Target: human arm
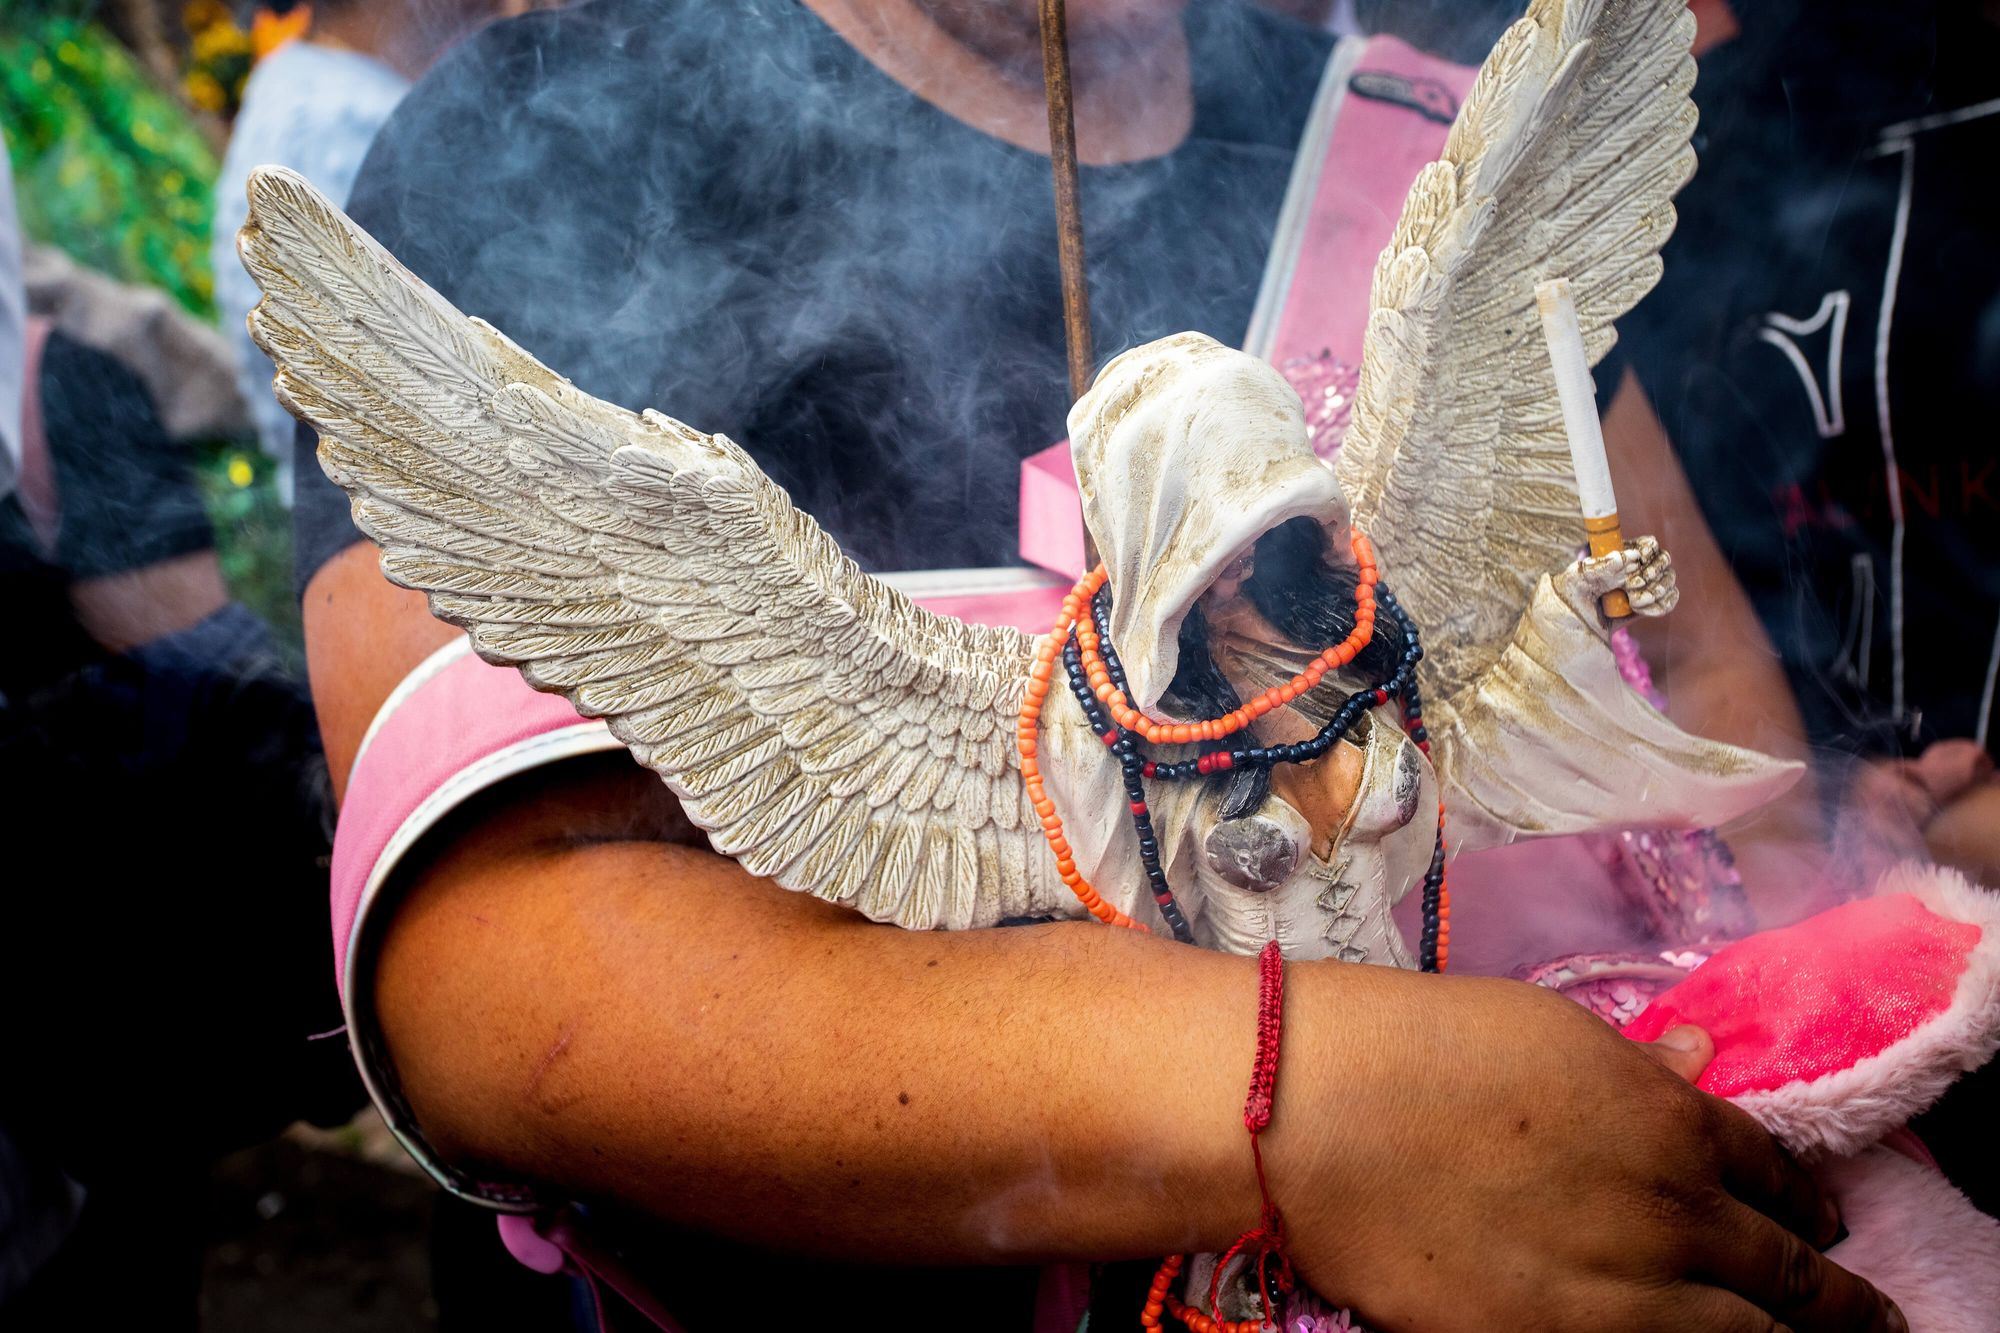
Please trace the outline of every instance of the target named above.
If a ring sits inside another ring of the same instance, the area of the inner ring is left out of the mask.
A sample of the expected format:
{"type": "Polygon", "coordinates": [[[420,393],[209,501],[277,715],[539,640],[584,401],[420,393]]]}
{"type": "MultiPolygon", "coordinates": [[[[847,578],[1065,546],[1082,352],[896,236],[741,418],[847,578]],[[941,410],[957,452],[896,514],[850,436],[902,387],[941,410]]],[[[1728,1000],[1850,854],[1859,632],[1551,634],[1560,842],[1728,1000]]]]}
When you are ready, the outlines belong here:
{"type": "MultiPolygon", "coordinates": [[[[1084,924],[941,934],[891,931],[766,884],[694,846],[656,778],[570,769],[533,774],[468,811],[412,878],[384,941],[373,997],[400,1081],[429,1139],[446,1157],[751,1240],[875,1258],[1002,1262],[1052,1256],[1101,1258],[1225,1246],[1256,1219],[1257,1199],[1239,1118],[1256,1005],[1252,963],[1084,924]]],[[[1794,1176],[1789,1206],[1775,1201],[1782,1166],[1768,1140],[1557,998],[1509,983],[1428,979],[1369,968],[1293,967],[1285,1069],[1270,1156],[1303,1270],[1331,1295],[1383,1310],[1378,1326],[1483,1327],[1532,1298],[1544,1327],[1598,1327],[1604,1300],[1633,1314],[1621,1327],[1666,1327],[1725,1298],[1683,1280],[1745,1253],[1773,1276],[1802,1248],[1731,1200],[1722,1178],[1809,1230],[1816,1202],[1794,1176]],[[1566,1219],[1601,1215],[1620,1224],[1586,1231],[1566,1219]],[[1561,1113],[1543,1115],[1558,1084],[1572,1094],[1561,1113]]],[[[307,588],[307,629],[323,725],[339,779],[380,696],[437,641],[419,605],[381,581],[365,548],[351,548],[307,588]]],[[[1831,1283],[1832,1317],[1794,1316],[1797,1329],[1866,1326],[1873,1295],[1809,1257],[1795,1271],[1831,1283]]],[[[1740,1302],[1712,1327],[1758,1327],[1740,1302]]]]}
{"type": "MultiPolygon", "coordinates": [[[[1803,721],[1772,644],[1700,510],[1694,491],[1636,375],[1627,367],[1603,419],[1605,436],[1625,530],[1655,534],[1674,558],[1682,604],[1675,615],[1627,621],[1667,699],[1669,717],[1690,733],[1789,759],[1809,759],[1803,721]]],[[[1788,793],[1726,831],[1760,925],[1784,925],[1828,904],[1813,896],[1822,878],[1825,834],[1811,769],[1788,793]]]]}
{"type": "Polygon", "coordinates": [[[1963,737],[1935,741],[1915,758],[1878,758],[1857,762],[1844,801],[1843,849],[1861,874],[1881,874],[1903,861],[1929,859],[1961,871],[1978,883],[2000,885],[2000,786],[1991,757],[1980,743],[1963,737]]]}

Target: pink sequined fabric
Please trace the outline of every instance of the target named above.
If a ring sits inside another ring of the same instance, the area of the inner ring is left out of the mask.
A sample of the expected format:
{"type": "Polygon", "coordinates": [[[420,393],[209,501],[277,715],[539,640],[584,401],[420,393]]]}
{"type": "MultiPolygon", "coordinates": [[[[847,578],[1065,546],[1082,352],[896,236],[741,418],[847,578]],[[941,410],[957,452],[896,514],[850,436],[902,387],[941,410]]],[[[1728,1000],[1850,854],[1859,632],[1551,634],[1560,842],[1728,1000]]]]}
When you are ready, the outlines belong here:
{"type": "Polygon", "coordinates": [[[1707,954],[1699,950],[1669,950],[1656,953],[1575,954],[1518,970],[1515,978],[1557,990],[1614,1026],[1621,1028],[1638,1016],[1656,996],[1673,986],[1706,960],[1707,954]]]}
{"type": "Polygon", "coordinates": [[[1289,1300],[1282,1324],[1282,1333],[1368,1333],[1345,1309],[1329,1309],[1309,1292],[1301,1290],[1289,1300]]]}
{"type": "Polygon", "coordinates": [[[1304,405],[1307,435],[1316,456],[1331,463],[1350,424],[1359,371],[1323,349],[1317,356],[1291,358],[1279,368],[1300,395],[1304,405]]]}
{"type": "MultiPolygon", "coordinates": [[[[1555,989],[1619,1028],[1630,1022],[1659,994],[1693,971],[1719,945],[1749,932],[1754,923],[1728,846],[1711,830],[1633,829],[1614,835],[1617,855],[1607,859],[1614,879],[1654,940],[1681,942],[1681,946],[1656,953],[1575,954],[1516,970],[1515,977],[1555,989]]],[[[1624,681],[1656,708],[1664,709],[1665,701],[1654,685],[1648,666],[1629,632],[1622,626],[1613,631],[1611,645],[1624,681]]]]}
{"type": "MultiPolygon", "coordinates": [[[[1712,829],[1684,830],[1636,829],[1619,833],[1622,854],[1614,871],[1625,893],[1655,939],[1691,943],[1727,941],[1749,932],[1755,926],[1734,860],[1726,844],[1712,829]]],[[[1657,709],[1664,711],[1667,702],[1655,686],[1648,665],[1629,631],[1621,625],[1612,632],[1611,646],[1624,681],[1657,709]]]]}

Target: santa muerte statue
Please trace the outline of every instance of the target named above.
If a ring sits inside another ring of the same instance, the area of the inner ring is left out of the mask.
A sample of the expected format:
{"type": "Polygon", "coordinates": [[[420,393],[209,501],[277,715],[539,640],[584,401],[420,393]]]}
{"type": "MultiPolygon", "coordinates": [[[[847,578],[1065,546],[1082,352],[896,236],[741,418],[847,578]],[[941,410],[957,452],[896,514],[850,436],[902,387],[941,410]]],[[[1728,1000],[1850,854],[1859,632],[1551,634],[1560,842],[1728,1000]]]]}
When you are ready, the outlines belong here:
{"type": "MultiPolygon", "coordinates": [[[[859,568],[732,442],[652,411],[636,414],[583,394],[491,327],[450,307],[294,174],[259,172],[239,250],[266,294],[250,325],[277,365],[277,395],[320,434],[319,456],[397,584],[422,591],[481,655],[597,717],[673,790],[716,847],[758,875],[914,930],[1080,915],[1264,958],[1265,1006],[1247,1122],[1254,1146],[1275,1076],[1285,957],[1442,969],[1450,957],[1449,852],[1522,838],[1633,826],[1712,826],[1773,799],[1799,767],[1681,733],[1621,677],[1604,607],[1661,616],[1678,600],[1669,556],[1652,539],[1619,537],[1586,370],[1613,342],[1612,323],[1656,282],[1676,190],[1693,171],[1691,21],[1679,0],[1541,0],[1503,36],[1466,95],[1438,159],[1420,171],[1375,271],[1359,377],[1335,466],[1316,456],[1298,391],[1268,362],[1189,333],[1125,352],[1106,366],[1069,415],[1076,479],[1097,562],[1040,636],[935,614],[859,568]],[[1410,891],[1423,895],[1423,933],[1411,950],[1389,912],[1410,891]]],[[[1637,1018],[1635,1036],[1684,1020],[1711,1028],[1720,1052],[1702,1085],[1738,1101],[1796,1150],[1846,1160],[1849,1237],[1834,1256],[1888,1290],[1920,1329],[1959,1328],[2000,1279],[2000,1240],[1964,1200],[1879,1141],[1992,1051],[2000,1029],[2000,907],[1946,876],[1911,874],[1902,889],[1724,949],[1637,1018]],[[1966,1258],[1951,1275],[1907,1263],[1891,1244],[1918,1199],[1931,1237],[1966,1258]]],[[[1197,1327],[1347,1327],[1291,1278],[1272,1210],[1230,1257],[1163,1263],[1143,1318],[1197,1327]]]]}

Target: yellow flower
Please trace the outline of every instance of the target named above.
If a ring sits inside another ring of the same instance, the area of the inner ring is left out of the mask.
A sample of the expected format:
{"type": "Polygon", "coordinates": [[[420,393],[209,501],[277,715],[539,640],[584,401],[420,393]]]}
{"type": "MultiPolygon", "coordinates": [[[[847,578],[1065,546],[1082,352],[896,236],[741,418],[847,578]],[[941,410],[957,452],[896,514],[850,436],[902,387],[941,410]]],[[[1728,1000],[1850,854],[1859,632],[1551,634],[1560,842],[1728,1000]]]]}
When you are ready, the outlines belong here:
{"type": "Polygon", "coordinates": [[[230,482],[239,489],[249,487],[254,480],[255,473],[251,463],[241,455],[231,456],[227,469],[227,475],[230,482]]]}
{"type": "Polygon", "coordinates": [[[186,91],[191,100],[200,108],[212,112],[221,112],[226,104],[224,91],[220,83],[209,73],[198,70],[190,73],[185,80],[186,91]]]}

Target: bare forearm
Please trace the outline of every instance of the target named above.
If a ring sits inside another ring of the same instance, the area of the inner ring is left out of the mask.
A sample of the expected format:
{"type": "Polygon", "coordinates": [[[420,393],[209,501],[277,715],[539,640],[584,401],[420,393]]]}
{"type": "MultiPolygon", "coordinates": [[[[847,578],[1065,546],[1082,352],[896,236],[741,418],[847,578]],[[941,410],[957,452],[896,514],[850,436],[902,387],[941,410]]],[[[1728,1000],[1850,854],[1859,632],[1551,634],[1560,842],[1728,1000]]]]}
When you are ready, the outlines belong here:
{"type": "Polygon", "coordinates": [[[1222,1245],[1255,1220],[1257,1204],[1239,1115],[1256,1019],[1252,964],[1087,925],[951,934],[895,932],[757,882],[706,852],[656,843],[611,843],[495,865],[472,856],[440,867],[400,915],[382,964],[379,998],[396,1060],[422,1122],[446,1152],[728,1234],[827,1252],[939,1261],[1152,1253],[1222,1245]]]}
{"type": "MultiPolygon", "coordinates": [[[[707,852],[655,778],[610,759],[539,771],[462,809],[391,921],[373,988],[394,1061],[424,1130],[448,1159],[544,1181],[555,1197],[610,1197],[711,1231],[877,1261],[1105,1258],[1226,1247],[1259,1213],[1240,1115],[1254,1036],[1253,964],[1085,924],[947,935],[903,935],[759,882],[707,852]]],[[[1265,1156],[1300,1275],[1380,1328],[1604,1328],[1771,1327],[1747,1302],[1773,1305],[1754,1282],[1711,1287],[1717,1271],[1795,1272],[1782,1232],[1730,1198],[1779,1217],[1813,1216],[1735,1184],[1772,1175],[1770,1141],[1685,1084],[1701,1061],[1670,1074],[1567,1000],[1521,984],[1322,962],[1288,970],[1283,1067],[1265,1156]]],[[[316,696],[337,781],[383,695],[446,634],[352,550],[314,579],[306,608],[316,696]]],[[[1785,1316],[1800,1332],[1886,1326],[1854,1315],[1873,1295],[1847,1279],[1849,1301],[1785,1316]]]]}

